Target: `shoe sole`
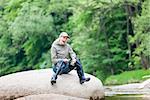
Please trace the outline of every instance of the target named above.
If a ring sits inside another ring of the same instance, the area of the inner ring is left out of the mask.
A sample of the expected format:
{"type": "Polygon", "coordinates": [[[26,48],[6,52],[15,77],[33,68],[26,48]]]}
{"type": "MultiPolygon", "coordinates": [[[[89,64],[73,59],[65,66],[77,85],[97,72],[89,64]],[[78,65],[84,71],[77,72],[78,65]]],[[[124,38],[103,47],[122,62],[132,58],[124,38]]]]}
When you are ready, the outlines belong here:
{"type": "Polygon", "coordinates": [[[88,80],[85,80],[79,83],[82,84],[85,82],[91,81],[90,80],[90,79],[86,79],[88,80]]]}
{"type": "Polygon", "coordinates": [[[54,85],[56,82],[57,81],[51,81],[51,85],[54,85]]]}

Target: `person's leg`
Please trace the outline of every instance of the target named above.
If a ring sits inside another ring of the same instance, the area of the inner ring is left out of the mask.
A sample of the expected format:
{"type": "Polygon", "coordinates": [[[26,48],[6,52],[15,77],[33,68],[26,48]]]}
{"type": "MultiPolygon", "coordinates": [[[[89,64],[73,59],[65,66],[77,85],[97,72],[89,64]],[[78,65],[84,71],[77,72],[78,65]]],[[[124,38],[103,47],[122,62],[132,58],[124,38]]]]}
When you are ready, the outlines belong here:
{"type": "Polygon", "coordinates": [[[75,64],[78,76],[80,80],[80,84],[84,84],[82,83],[89,81],[91,79],[89,78],[85,78],[84,73],[82,66],[82,65],[79,59],[75,59],[77,60],[75,64]]]}
{"type": "Polygon", "coordinates": [[[68,73],[75,68],[76,68],[77,72],[78,75],[80,80],[80,84],[84,84],[82,83],[86,82],[90,80],[90,78],[85,78],[84,73],[81,62],[79,60],[78,58],[75,64],[75,66],[70,65],[70,62],[66,63],[62,61],[58,62],[53,68],[54,73],[55,72],[51,79],[51,84],[54,85],[52,84],[56,83],[57,75],[62,74],[67,74],[68,73]]]}
{"type": "Polygon", "coordinates": [[[68,74],[70,71],[69,66],[69,62],[65,63],[67,62],[64,62],[64,66],[61,67],[61,71],[60,71],[59,75],[64,74],[68,74]]]}
{"type": "Polygon", "coordinates": [[[57,76],[61,73],[62,70],[65,65],[63,61],[58,61],[60,62],[57,62],[53,68],[53,71],[54,73],[51,79],[51,84],[54,85],[52,84],[56,83],[57,76]]]}
{"type": "Polygon", "coordinates": [[[69,65],[69,61],[68,63],[62,62],[64,61],[59,61],[53,68],[54,73],[51,79],[51,84],[54,85],[52,84],[56,83],[57,76],[63,74],[68,74],[66,73],[70,72],[69,65]]]}

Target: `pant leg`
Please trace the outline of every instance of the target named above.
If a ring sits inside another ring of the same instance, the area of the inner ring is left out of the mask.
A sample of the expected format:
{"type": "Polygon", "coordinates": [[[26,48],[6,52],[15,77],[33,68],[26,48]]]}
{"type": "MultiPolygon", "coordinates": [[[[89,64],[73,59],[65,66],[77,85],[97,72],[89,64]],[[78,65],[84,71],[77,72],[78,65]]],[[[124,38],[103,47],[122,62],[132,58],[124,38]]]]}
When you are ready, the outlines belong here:
{"type": "Polygon", "coordinates": [[[75,64],[78,76],[80,80],[85,79],[83,68],[81,63],[79,59],[75,59],[77,60],[75,64]]]}
{"type": "Polygon", "coordinates": [[[58,62],[54,65],[53,70],[57,76],[61,71],[62,67],[64,66],[63,61],[60,61],[58,62]]]}
{"type": "Polygon", "coordinates": [[[61,65],[61,69],[60,74],[68,74],[70,72],[69,63],[69,62],[65,63],[64,63],[62,67],[61,65]]]}
{"type": "Polygon", "coordinates": [[[69,65],[69,61],[68,63],[62,62],[64,61],[59,61],[59,63],[58,61],[54,67],[53,66],[53,71],[54,71],[56,75],[61,74],[68,74],[66,73],[70,72],[69,65]]]}
{"type": "Polygon", "coordinates": [[[81,80],[85,78],[84,75],[84,74],[83,70],[82,65],[79,59],[75,59],[77,60],[75,64],[75,66],[71,66],[69,62],[67,63],[66,63],[62,61],[59,61],[53,68],[54,73],[55,71],[54,77],[55,75],[57,79],[57,75],[60,74],[67,74],[68,73],[75,68],[76,68],[79,79],[81,80]]]}
{"type": "Polygon", "coordinates": [[[51,78],[51,84],[54,85],[52,84],[56,83],[57,76],[61,74],[65,74],[69,72],[70,71],[69,67],[69,63],[65,63],[64,61],[60,61],[58,62],[57,62],[53,68],[54,73],[52,77],[51,78]]]}
{"type": "Polygon", "coordinates": [[[59,74],[60,74],[62,68],[60,67],[63,65],[63,61],[61,61],[57,62],[53,67],[53,71],[54,71],[52,78],[54,80],[56,80],[58,75],[59,74]]]}

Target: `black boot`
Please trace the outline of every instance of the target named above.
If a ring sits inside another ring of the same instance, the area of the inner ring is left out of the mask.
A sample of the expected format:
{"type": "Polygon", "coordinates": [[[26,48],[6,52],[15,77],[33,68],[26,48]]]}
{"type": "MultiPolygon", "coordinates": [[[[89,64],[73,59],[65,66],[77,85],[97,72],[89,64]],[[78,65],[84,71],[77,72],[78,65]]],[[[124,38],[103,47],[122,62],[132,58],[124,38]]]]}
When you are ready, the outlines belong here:
{"type": "Polygon", "coordinates": [[[80,84],[84,84],[82,83],[86,82],[90,81],[90,78],[86,78],[84,79],[80,79],[80,84]]]}
{"type": "Polygon", "coordinates": [[[56,82],[57,77],[58,76],[54,75],[53,76],[51,79],[51,85],[54,85],[56,82]]]}

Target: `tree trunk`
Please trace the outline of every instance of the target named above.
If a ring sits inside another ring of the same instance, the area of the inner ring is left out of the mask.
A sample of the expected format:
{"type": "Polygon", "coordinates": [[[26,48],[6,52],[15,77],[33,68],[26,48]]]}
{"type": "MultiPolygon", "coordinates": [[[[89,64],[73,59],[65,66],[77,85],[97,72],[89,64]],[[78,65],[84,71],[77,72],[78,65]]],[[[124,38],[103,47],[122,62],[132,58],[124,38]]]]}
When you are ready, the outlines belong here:
{"type": "Polygon", "coordinates": [[[144,69],[148,69],[149,63],[148,65],[148,60],[144,54],[141,54],[141,62],[144,68],[144,69]]]}
{"type": "MultiPolygon", "coordinates": [[[[104,31],[106,44],[107,52],[106,50],[107,54],[107,58],[110,59],[111,59],[111,54],[109,50],[110,50],[109,41],[108,34],[107,36],[105,24],[104,26],[104,31]]],[[[113,62],[109,62],[109,64],[110,70],[112,75],[114,75],[114,71],[112,63],[113,62]]]]}
{"type": "MultiPolygon", "coordinates": [[[[100,17],[100,21],[101,25],[100,23],[101,31],[102,33],[103,31],[105,38],[106,44],[106,48],[107,58],[110,59],[111,59],[111,53],[108,51],[110,50],[109,43],[108,34],[107,36],[105,24],[107,24],[102,20],[105,19],[100,17]]],[[[109,62],[108,64],[111,74],[114,75],[114,71],[113,67],[112,62],[109,62]]]]}
{"type": "Polygon", "coordinates": [[[129,42],[129,38],[128,37],[130,33],[130,29],[129,31],[130,27],[130,22],[129,21],[131,20],[130,17],[131,19],[130,14],[130,7],[129,9],[127,2],[125,6],[126,13],[127,15],[126,14],[127,27],[126,31],[127,31],[126,37],[128,49],[129,57],[129,61],[131,58],[131,47],[129,42]]]}

